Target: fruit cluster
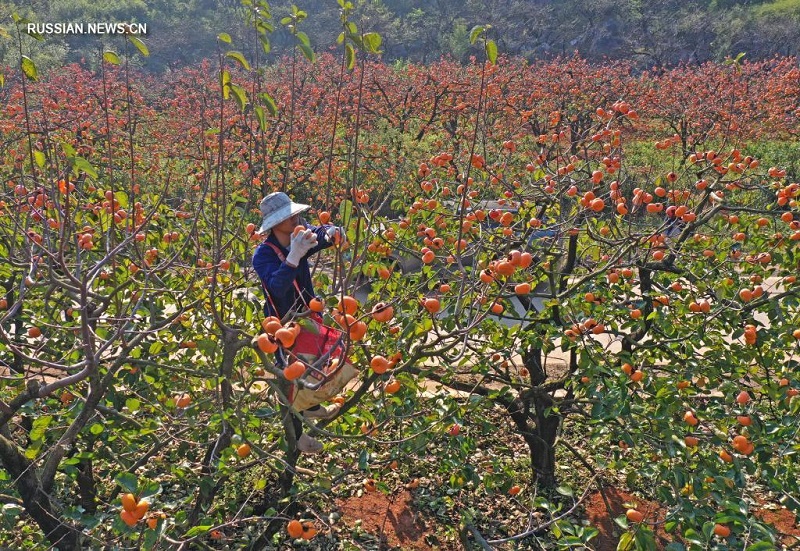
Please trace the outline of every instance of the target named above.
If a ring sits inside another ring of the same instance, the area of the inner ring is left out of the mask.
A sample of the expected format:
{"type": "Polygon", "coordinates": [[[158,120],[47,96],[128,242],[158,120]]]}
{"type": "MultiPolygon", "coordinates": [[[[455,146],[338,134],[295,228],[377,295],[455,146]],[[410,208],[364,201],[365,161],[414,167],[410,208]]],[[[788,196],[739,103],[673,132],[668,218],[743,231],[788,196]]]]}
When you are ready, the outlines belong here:
{"type": "Polygon", "coordinates": [[[317,530],[311,521],[290,520],[286,527],[288,535],[293,538],[301,538],[305,540],[311,540],[316,536],[317,530]]]}
{"type": "Polygon", "coordinates": [[[145,500],[139,500],[133,493],[125,493],[121,499],[122,509],[120,512],[120,517],[127,526],[132,527],[136,525],[145,515],[149,508],[149,502],[145,500]]]}

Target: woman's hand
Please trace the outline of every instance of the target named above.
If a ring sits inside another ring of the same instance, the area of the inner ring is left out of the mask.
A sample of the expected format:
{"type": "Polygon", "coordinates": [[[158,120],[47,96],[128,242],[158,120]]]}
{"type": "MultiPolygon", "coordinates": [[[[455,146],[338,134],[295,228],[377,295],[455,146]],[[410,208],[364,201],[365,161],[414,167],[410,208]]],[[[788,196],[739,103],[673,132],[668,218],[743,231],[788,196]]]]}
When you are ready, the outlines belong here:
{"type": "Polygon", "coordinates": [[[286,262],[293,267],[297,267],[302,259],[308,252],[310,250],[317,245],[317,234],[310,230],[301,230],[291,237],[289,249],[290,251],[286,258],[286,262]]]}
{"type": "Polygon", "coordinates": [[[326,231],[328,241],[333,243],[337,245],[341,245],[347,241],[347,238],[345,230],[343,227],[331,226],[326,231]]]}

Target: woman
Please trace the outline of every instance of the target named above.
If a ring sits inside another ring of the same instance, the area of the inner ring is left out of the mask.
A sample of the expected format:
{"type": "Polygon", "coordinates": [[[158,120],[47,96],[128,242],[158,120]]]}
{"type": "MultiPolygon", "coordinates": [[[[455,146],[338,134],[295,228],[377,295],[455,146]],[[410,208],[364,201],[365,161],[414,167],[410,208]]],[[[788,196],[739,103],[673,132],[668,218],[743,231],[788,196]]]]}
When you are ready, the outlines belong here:
{"type": "MultiPolygon", "coordinates": [[[[344,233],[341,228],[329,225],[311,226],[300,222],[300,214],[309,209],[309,205],[294,203],[284,192],[274,192],[263,198],[260,204],[263,221],[257,232],[266,238],[257,248],[253,257],[253,266],[261,281],[266,295],[264,315],[282,318],[291,311],[301,311],[306,309],[309,301],[315,296],[312,283],[308,258],[315,253],[332,245],[337,234],[344,239],[344,233]],[[293,233],[297,225],[302,225],[306,229],[293,233]]],[[[320,442],[302,432],[302,422],[295,418],[294,423],[298,449],[304,453],[319,453],[323,447],[320,442]]],[[[335,416],[339,406],[331,405],[326,407],[316,406],[303,412],[305,417],[312,419],[327,419],[335,416]]],[[[286,364],[286,359],[281,350],[276,353],[276,363],[280,366],[286,364]]]]}

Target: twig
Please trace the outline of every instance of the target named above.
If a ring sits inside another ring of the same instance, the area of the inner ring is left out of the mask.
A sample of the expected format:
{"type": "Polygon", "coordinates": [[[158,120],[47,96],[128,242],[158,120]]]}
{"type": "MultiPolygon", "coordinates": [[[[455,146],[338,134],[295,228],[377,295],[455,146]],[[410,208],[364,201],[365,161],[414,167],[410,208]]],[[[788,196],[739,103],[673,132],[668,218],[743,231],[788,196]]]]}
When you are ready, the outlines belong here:
{"type": "Polygon", "coordinates": [[[24,504],[23,500],[16,497],[5,494],[0,494],[0,503],[14,504],[21,506],[24,504]]]}
{"type": "Polygon", "coordinates": [[[597,481],[597,486],[602,499],[609,515],[613,515],[613,510],[607,495],[606,494],[602,480],[600,476],[593,467],[573,446],[564,441],[558,442],[563,445],[576,456],[579,461],[586,467],[597,481]]]}
{"type": "Polygon", "coordinates": [[[586,485],[586,489],[578,500],[569,509],[559,516],[552,518],[548,521],[536,527],[510,537],[506,538],[488,541],[489,544],[496,544],[519,540],[539,532],[560,520],[572,514],[577,508],[586,498],[590,490],[594,484],[598,476],[594,476],[590,482],[586,485]]]}
{"type": "Polygon", "coordinates": [[[460,533],[460,537],[465,548],[465,549],[469,549],[468,531],[479,546],[486,551],[494,551],[494,549],[478,531],[476,527],[470,523],[463,525],[460,533]]]}

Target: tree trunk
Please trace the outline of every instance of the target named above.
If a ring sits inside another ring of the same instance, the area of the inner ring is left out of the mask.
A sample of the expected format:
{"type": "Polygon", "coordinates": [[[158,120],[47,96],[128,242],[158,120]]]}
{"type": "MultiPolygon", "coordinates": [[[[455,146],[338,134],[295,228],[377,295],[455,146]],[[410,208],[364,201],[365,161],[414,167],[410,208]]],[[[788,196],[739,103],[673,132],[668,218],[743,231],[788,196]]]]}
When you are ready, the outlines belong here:
{"type": "Polygon", "coordinates": [[[541,487],[555,487],[557,483],[555,473],[556,462],[555,457],[555,445],[561,420],[560,416],[546,413],[546,410],[552,406],[552,401],[549,396],[539,396],[533,399],[536,415],[536,428],[533,438],[526,439],[531,453],[531,465],[535,479],[541,487]]]}
{"type": "Polygon", "coordinates": [[[41,482],[31,462],[22,455],[13,443],[0,433],[0,462],[9,473],[14,481],[15,487],[23,501],[25,510],[38,525],[54,548],[63,551],[80,550],[78,533],[71,525],[61,520],[59,514],[54,511],[49,495],[43,491],[41,482]]]}
{"type": "Polygon", "coordinates": [[[96,483],[93,472],[93,465],[92,461],[89,457],[88,459],[82,459],[78,464],[77,482],[80,496],[80,504],[88,514],[95,514],[97,510],[97,492],[96,483]]]}
{"type": "MultiPolygon", "coordinates": [[[[547,411],[553,406],[552,397],[546,393],[533,393],[524,399],[520,399],[514,402],[514,407],[509,410],[518,430],[522,435],[529,448],[533,480],[542,487],[552,487],[556,486],[555,467],[555,445],[561,420],[560,416],[547,411]]],[[[542,355],[540,347],[530,347],[522,351],[523,362],[529,373],[531,386],[539,386],[545,383],[548,378],[541,360],[542,355]]]]}
{"type": "Polygon", "coordinates": [[[295,469],[300,453],[297,447],[297,440],[298,436],[295,430],[295,421],[293,415],[286,406],[281,405],[280,410],[283,416],[283,423],[285,436],[287,444],[287,452],[285,457],[286,467],[282,473],[278,476],[278,486],[283,496],[287,495],[291,489],[293,484],[295,473],[295,469]]]}
{"type": "MultiPolygon", "coordinates": [[[[231,382],[235,357],[238,350],[238,343],[235,332],[225,330],[223,338],[223,357],[219,368],[220,384],[219,406],[221,411],[229,411],[232,406],[232,394],[233,390],[231,382]]],[[[232,441],[233,431],[228,421],[223,418],[221,424],[222,428],[218,437],[209,444],[202,463],[202,475],[210,480],[217,470],[217,464],[224,449],[230,446],[232,441]]],[[[198,495],[193,508],[188,517],[189,524],[193,526],[198,522],[201,513],[211,505],[219,487],[228,477],[224,477],[213,484],[200,485],[198,495]]]]}
{"type": "Polygon", "coordinates": [[[556,486],[555,469],[555,452],[554,448],[560,422],[560,417],[556,415],[546,415],[545,411],[553,401],[543,396],[537,396],[527,400],[516,400],[508,405],[507,408],[519,432],[523,437],[529,449],[532,473],[532,478],[540,487],[552,487],[556,486]],[[535,423],[531,424],[532,416],[535,423]]]}
{"type": "MultiPolygon", "coordinates": [[[[295,420],[288,408],[280,403],[280,412],[282,416],[287,448],[285,459],[285,469],[278,475],[275,491],[277,495],[270,496],[266,499],[271,503],[279,503],[284,496],[288,495],[293,485],[295,474],[295,468],[300,454],[296,444],[295,420]]],[[[255,541],[250,545],[249,549],[256,550],[268,548],[274,535],[282,529],[284,522],[274,518],[255,541]]],[[[282,513],[292,516],[298,511],[298,503],[293,501],[282,513]]],[[[280,389],[285,392],[289,389],[288,384],[283,384],[280,389]]]]}

